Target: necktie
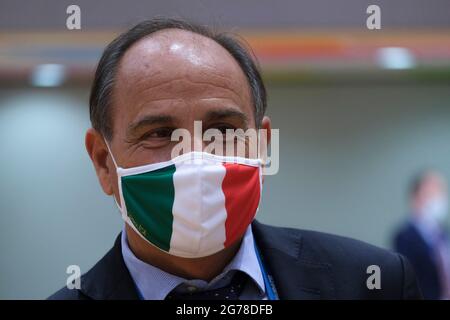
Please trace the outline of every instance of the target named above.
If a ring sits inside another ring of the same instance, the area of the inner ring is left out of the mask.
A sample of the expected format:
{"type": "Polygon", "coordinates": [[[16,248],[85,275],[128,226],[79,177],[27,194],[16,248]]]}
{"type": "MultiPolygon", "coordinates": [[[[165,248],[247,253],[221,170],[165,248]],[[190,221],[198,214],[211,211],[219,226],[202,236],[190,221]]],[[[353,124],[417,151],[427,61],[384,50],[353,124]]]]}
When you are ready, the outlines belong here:
{"type": "Polygon", "coordinates": [[[226,286],[212,290],[194,292],[180,293],[173,290],[166,298],[166,300],[238,300],[245,286],[245,284],[248,278],[248,275],[242,272],[238,271],[233,277],[229,284],[226,286]]]}

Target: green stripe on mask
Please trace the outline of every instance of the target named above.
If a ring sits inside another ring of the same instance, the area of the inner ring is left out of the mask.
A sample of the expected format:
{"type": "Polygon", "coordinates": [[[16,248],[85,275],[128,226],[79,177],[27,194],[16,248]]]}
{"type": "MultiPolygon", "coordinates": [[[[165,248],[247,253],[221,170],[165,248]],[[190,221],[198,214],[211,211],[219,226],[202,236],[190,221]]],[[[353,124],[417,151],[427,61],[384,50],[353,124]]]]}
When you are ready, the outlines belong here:
{"type": "Polygon", "coordinates": [[[135,226],[146,239],[164,251],[169,251],[172,233],[173,217],[172,211],[174,202],[175,192],[173,181],[173,175],[176,170],[175,165],[170,166],[146,173],[122,177],[121,181],[122,187],[122,191],[128,215],[135,226]]]}

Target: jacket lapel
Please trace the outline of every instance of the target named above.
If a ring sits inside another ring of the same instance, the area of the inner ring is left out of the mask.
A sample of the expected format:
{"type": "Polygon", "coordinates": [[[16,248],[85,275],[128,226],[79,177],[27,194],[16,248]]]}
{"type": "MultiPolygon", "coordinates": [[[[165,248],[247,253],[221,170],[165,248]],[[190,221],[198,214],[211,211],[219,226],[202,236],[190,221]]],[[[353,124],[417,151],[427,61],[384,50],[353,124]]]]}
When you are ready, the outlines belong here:
{"type": "Polygon", "coordinates": [[[332,275],[332,266],[312,250],[309,246],[305,244],[299,231],[292,229],[272,227],[254,221],[252,225],[256,243],[260,252],[267,271],[273,278],[278,295],[282,299],[305,299],[309,300],[322,299],[331,299],[336,298],[332,275]]]}

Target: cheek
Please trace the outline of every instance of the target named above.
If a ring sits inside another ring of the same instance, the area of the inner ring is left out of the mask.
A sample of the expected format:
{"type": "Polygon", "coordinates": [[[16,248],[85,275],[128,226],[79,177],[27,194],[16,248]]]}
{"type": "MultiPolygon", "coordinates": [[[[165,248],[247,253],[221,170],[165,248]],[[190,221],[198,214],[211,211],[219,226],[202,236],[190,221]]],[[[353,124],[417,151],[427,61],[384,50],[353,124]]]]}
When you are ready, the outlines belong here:
{"type": "Polygon", "coordinates": [[[122,158],[123,167],[126,168],[134,167],[151,164],[167,161],[171,159],[172,150],[175,144],[176,143],[172,143],[160,148],[149,148],[144,145],[135,147],[134,150],[127,155],[122,158]]]}

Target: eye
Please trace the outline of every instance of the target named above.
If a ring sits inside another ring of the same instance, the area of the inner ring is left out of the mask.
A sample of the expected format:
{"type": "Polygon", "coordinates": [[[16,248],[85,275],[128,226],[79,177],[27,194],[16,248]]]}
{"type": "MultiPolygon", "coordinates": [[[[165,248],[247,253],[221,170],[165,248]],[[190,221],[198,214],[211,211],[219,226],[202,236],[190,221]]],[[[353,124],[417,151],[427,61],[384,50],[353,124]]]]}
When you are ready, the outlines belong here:
{"type": "Polygon", "coordinates": [[[165,127],[161,127],[163,128],[158,128],[151,130],[143,135],[142,138],[142,140],[151,140],[158,139],[156,140],[166,139],[170,139],[171,136],[174,129],[173,128],[165,127]]]}
{"type": "Polygon", "coordinates": [[[208,129],[215,129],[219,130],[224,136],[227,132],[226,131],[227,129],[236,130],[236,127],[232,125],[223,123],[219,123],[221,124],[216,124],[209,127],[208,129]]]}

